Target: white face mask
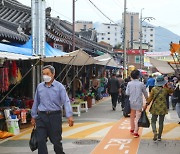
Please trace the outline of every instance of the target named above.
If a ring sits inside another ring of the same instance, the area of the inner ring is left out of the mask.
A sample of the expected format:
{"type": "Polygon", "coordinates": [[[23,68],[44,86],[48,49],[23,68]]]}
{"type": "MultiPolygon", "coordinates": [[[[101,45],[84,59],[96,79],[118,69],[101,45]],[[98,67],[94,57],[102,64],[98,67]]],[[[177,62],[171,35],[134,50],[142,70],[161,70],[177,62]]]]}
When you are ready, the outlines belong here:
{"type": "Polygon", "coordinates": [[[47,75],[43,75],[43,78],[44,82],[50,82],[52,78],[51,77],[47,75]]]}

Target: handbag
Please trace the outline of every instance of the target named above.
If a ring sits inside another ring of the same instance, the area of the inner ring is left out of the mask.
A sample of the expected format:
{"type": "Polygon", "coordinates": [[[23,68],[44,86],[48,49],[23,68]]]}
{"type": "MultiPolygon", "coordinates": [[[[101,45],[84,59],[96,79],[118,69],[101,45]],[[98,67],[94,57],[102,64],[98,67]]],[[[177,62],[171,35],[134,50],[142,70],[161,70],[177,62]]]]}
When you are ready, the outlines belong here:
{"type": "Polygon", "coordinates": [[[31,151],[35,151],[38,147],[37,133],[36,127],[34,127],[31,133],[31,137],[29,142],[29,146],[31,150],[31,151]]]}
{"type": "Polygon", "coordinates": [[[162,90],[164,88],[161,88],[154,98],[153,100],[150,108],[149,111],[151,110],[152,106],[154,103],[156,99],[162,90]]]}
{"type": "Polygon", "coordinates": [[[141,114],[141,116],[139,120],[138,121],[138,127],[140,127],[149,128],[150,124],[150,123],[145,110],[143,110],[141,114]]]}

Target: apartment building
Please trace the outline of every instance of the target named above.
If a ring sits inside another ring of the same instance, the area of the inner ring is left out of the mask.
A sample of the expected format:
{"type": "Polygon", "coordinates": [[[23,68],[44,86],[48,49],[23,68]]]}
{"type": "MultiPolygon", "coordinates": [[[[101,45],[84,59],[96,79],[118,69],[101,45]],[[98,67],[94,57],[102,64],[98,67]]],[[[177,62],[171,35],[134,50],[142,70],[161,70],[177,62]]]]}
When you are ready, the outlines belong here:
{"type": "Polygon", "coordinates": [[[97,32],[97,40],[98,42],[102,42],[102,41],[107,43],[113,46],[113,47],[117,45],[122,43],[121,27],[120,24],[104,23],[98,23],[100,24],[96,24],[95,28],[97,32]]]}
{"type": "Polygon", "coordinates": [[[149,45],[149,51],[152,52],[154,51],[155,47],[155,28],[153,26],[145,25],[147,26],[142,26],[142,35],[143,33],[142,38],[142,42],[144,43],[148,43],[149,45]]]}

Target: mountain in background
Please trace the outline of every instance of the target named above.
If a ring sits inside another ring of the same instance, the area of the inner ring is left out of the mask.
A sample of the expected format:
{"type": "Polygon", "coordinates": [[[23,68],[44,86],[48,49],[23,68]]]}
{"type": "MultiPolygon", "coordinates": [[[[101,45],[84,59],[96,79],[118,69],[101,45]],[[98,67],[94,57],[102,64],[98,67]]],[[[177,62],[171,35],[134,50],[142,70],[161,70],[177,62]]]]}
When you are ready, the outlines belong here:
{"type": "MultiPolygon", "coordinates": [[[[169,51],[170,47],[169,45],[171,42],[178,43],[180,40],[180,36],[165,28],[160,26],[157,26],[157,27],[146,22],[145,21],[143,25],[149,25],[155,27],[155,51],[158,52],[165,51],[169,51]]],[[[98,22],[94,22],[96,23],[93,23],[94,28],[96,28],[102,23],[98,22]]],[[[121,23],[121,21],[116,22],[119,23],[121,23]]]]}
{"type": "Polygon", "coordinates": [[[170,45],[168,45],[172,42],[177,43],[180,41],[180,36],[176,34],[165,28],[158,26],[159,27],[155,27],[155,51],[169,51],[170,47],[170,45]]]}

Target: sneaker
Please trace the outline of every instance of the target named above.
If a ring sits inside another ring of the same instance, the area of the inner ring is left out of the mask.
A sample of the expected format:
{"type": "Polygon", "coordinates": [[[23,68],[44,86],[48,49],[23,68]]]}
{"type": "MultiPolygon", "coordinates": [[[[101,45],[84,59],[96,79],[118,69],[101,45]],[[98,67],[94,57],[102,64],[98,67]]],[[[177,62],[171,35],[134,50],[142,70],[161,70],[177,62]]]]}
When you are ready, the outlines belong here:
{"type": "Polygon", "coordinates": [[[180,122],[177,123],[180,124],[180,122]]]}
{"type": "Polygon", "coordinates": [[[156,142],[157,140],[157,134],[154,134],[153,141],[156,142]]]}
{"type": "Polygon", "coordinates": [[[132,134],[134,135],[134,138],[138,138],[139,136],[139,134],[137,133],[132,134]]]}
{"type": "Polygon", "coordinates": [[[157,141],[161,141],[161,138],[158,137],[157,141]]]}
{"type": "Polygon", "coordinates": [[[113,111],[117,110],[115,109],[117,108],[113,107],[113,111]]]}
{"type": "Polygon", "coordinates": [[[133,134],[134,134],[134,130],[130,130],[130,133],[133,134]]]}

